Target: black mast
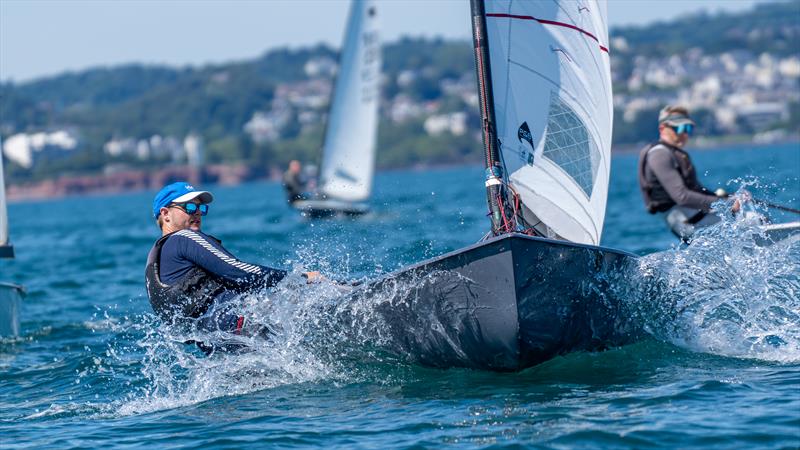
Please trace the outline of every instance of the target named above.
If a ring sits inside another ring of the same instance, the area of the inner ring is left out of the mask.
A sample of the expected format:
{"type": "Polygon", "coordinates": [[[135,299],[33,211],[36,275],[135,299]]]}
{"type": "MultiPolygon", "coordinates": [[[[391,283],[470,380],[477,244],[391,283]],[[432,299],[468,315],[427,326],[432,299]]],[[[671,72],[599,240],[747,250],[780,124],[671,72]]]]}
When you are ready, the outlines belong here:
{"type": "Polygon", "coordinates": [[[483,0],[471,0],[471,7],[473,38],[480,108],[482,125],[481,124],[485,156],[487,199],[490,211],[493,235],[497,235],[512,231],[508,227],[503,213],[505,209],[505,198],[503,184],[503,168],[499,155],[499,148],[496,131],[496,125],[492,87],[488,44],[486,35],[485,8],[483,0]]]}

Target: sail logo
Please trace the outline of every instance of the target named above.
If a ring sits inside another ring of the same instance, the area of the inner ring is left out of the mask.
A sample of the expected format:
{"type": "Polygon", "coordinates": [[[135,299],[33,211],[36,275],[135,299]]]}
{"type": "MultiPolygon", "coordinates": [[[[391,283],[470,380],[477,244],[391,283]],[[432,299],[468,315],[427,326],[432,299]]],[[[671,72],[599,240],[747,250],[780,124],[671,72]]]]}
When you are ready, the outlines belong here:
{"type": "Polygon", "coordinates": [[[363,54],[362,59],[362,66],[360,70],[360,76],[363,84],[361,98],[362,103],[368,104],[377,101],[378,95],[378,83],[380,67],[380,55],[379,38],[377,30],[367,31],[361,34],[362,50],[363,54]]]}
{"type": "Polygon", "coordinates": [[[341,168],[337,168],[335,172],[335,176],[341,179],[343,179],[347,181],[352,183],[356,183],[359,181],[358,178],[347,172],[343,169],[341,168]]]}
{"type": "Polygon", "coordinates": [[[528,122],[523,122],[518,131],[518,138],[520,142],[526,141],[530,144],[531,148],[531,152],[524,151],[521,153],[522,159],[526,161],[528,165],[533,165],[534,159],[533,151],[535,150],[533,142],[532,134],[527,123],[528,122]]]}

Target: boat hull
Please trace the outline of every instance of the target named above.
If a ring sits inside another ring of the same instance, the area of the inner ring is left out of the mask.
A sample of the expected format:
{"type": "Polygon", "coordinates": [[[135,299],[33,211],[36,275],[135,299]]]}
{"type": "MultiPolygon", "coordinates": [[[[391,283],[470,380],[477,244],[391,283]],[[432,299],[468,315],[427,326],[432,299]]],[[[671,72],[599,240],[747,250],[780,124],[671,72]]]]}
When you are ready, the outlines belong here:
{"type": "Polygon", "coordinates": [[[638,259],[635,255],[614,250],[516,234],[511,234],[485,241],[402,270],[372,284],[354,295],[383,299],[375,308],[380,319],[380,341],[392,351],[415,363],[438,367],[461,367],[505,371],[521,370],[570,352],[594,351],[635,342],[643,336],[642,330],[633,322],[623,299],[626,290],[615,284],[638,259]]]}
{"type": "Polygon", "coordinates": [[[14,257],[14,250],[13,246],[9,245],[0,244],[0,259],[13,259],[14,257]]]}
{"type": "Polygon", "coordinates": [[[769,244],[777,242],[800,235],[800,221],[795,222],[781,223],[764,225],[761,227],[766,237],[766,241],[763,241],[762,244],[769,244]]]}
{"type": "Polygon", "coordinates": [[[13,284],[0,282],[0,336],[19,336],[19,312],[24,291],[21,287],[13,284]]]}
{"type": "MultiPolygon", "coordinates": [[[[706,214],[701,220],[696,223],[690,223],[689,218],[698,213],[699,210],[677,206],[673,208],[669,213],[664,216],[666,222],[673,234],[684,242],[690,242],[695,232],[699,230],[716,224],[720,222],[721,218],[714,214],[706,214]]],[[[781,223],[769,223],[767,218],[757,213],[750,212],[746,212],[745,215],[764,224],[758,226],[759,231],[762,236],[756,237],[756,243],[761,246],[768,246],[786,239],[800,235],[800,221],[781,223]]]]}
{"type": "Polygon", "coordinates": [[[314,218],[318,218],[338,216],[356,216],[365,214],[369,211],[369,207],[366,203],[356,202],[352,202],[330,199],[323,199],[319,200],[313,199],[308,200],[298,200],[291,205],[295,208],[300,211],[303,216],[314,218]]]}

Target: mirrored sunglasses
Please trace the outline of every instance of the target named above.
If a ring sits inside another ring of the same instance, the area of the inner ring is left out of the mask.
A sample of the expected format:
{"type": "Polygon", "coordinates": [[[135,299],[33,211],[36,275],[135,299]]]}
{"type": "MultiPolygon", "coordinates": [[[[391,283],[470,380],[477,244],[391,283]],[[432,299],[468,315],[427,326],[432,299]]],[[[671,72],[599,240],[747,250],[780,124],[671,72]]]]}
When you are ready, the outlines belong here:
{"type": "Polygon", "coordinates": [[[677,126],[673,126],[672,128],[678,135],[685,133],[688,135],[692,135],[694,129],[694,125],[692,124],[682,124],[677,126]]]}
{"type": "Polygon", "coordinates": [[[185,203],[173,203],[168,206],[173,207],[177,207],[181,209],[190,215],[194,214],[198,211],[200,212],[201,216],[205,216],[208,212],[209,208],[209,204],[199,204],[189,202],[185,203]]]}

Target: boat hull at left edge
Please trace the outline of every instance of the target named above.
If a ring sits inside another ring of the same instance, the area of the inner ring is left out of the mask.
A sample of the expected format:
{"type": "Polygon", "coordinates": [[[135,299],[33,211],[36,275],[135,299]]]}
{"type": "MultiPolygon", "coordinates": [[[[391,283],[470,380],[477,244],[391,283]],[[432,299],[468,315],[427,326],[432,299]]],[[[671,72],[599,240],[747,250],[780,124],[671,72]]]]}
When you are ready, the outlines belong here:
{"type": "Polygon", "coordinates": [[[14,284],[0,282],[0,337],[11,337],[19,335],[19,311],[21,307],[22,298],[24,295],[24,291],[22,287],[14,284]]]}
{"type": "Polygon", "coordinates": [[[310,200],[299,200],[292,203],[292,206],[299,211],[303,216],[313,218],[319,218],[339,216],[359,216],[367,213],[370,209],[368,203],[356,202],[352,202],[330,199],[310,200]]]}
{"type": "Polygon", "coordinates": [[[645,335],[626,305],[624,280],[639,263],[636,255],[605,248],[515,234],[509,234],[487,240],[404,269],[361,287],[337,303],[335,318],[351,322],[340,328],[358,330],[357,334],[370,336],[368,344],[375,344],[409,362],[441,368],[458,367],[500,371],[517,371],[539,364],[560,355],[581,351],[596,351],[637,342],[645,335]],[[369,323],[373,331],[365,334],[362,328],[369,323]]]}

